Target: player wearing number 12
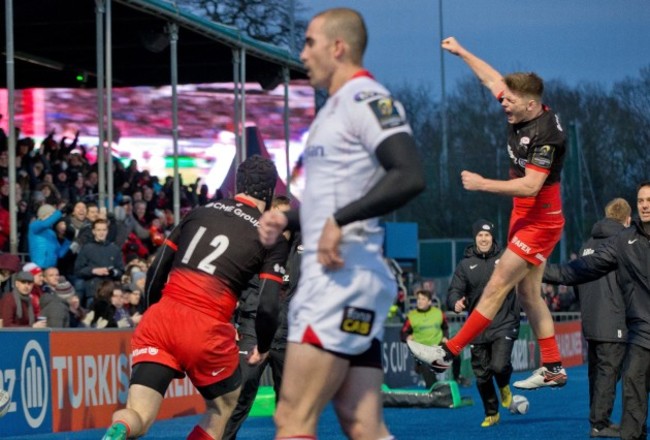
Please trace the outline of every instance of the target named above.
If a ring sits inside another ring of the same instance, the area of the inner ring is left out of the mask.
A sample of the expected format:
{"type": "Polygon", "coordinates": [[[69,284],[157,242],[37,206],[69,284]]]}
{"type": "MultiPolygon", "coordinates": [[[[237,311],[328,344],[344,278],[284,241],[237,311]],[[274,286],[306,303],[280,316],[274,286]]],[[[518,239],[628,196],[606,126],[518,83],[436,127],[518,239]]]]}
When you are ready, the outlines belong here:
{"type": "Polygon", "coordinates": [[[145,301],[149,307],[132,337],[132,357],[133,367],[126,407],[113,414],[113,423],[102,440],[121,440],[143,436],[155,419],[171,380],[187,375],[206,401],[207,410],[203,418],[187,438],[193,440],[221,438],[227,421],[237,402],[241,386],[238,349],[231,319],[241,292],[253,274],[259,274],[260,290],[255,329],[259,343],[251,351],[247,362],[254,364],[262,361],[269,351],[277,323],[279,290],[283,280],[284,266],[288,252],[288,242],[282,238],[270,249],[264,248],[258,238],[258,220],[262,212],[270,205],[277,178],[277,172],[272,162],[259,156],[250,156],[237,170],[237,194],[234,199],[226,199],[211,203],[190,212],[170,234],[148,272],[145,290],[145,301]]]}

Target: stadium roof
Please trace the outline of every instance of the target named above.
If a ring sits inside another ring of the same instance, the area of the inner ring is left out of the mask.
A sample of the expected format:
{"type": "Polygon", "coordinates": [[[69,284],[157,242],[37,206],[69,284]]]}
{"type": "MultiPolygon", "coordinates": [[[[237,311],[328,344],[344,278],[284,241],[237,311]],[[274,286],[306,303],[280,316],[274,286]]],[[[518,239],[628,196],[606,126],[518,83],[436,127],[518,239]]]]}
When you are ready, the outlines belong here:
{"type": "MultiPolygon", "coordinates": [[[[164,31],[166,25],[171,22],[178,24],[178,84],[220,82],[233,81],[232,48],[246,48],[246,80],[267,84],[279,81],[280,66],[289,66],[291,79],[306,77],[299,60],[285,50],[247,37],[236,29],[207,20],[177,8],[174,2],[162,0],[111,0],[113,87],[148,85],[154,86],[170,84],[170,51],[164,31]]],[[[15,89],[32,87],[96,87],[96,21],[95,0],[13,0],[13,11],[15,75],[15,89]]],[[[0,87],[7,87],[6,70],[3,66],[0,72],[0,87]]],[[[3,1],[0,17],[5,37],[5,9],[3,1]]],[[[5,44],[1,48],[3,65],[7,65],[5,44]]]]}

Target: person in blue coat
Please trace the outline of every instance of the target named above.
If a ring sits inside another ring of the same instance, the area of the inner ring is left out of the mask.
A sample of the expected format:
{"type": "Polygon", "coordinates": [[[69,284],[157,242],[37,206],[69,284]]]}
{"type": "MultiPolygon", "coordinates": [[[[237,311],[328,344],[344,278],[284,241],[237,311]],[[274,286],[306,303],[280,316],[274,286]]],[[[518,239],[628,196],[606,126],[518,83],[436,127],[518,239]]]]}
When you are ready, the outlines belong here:
{"type": "Polygon", "coordinates": [[[69,249],[71,242],[67,239],[62,242],[59,241],[53,227],[62,216],[62,212],[50,204],[45,204],[37,209],[37,217],[30,224],[28,230],[28,243],[29,255],[32,262],[43,268],[51,267],[57,265],[57,260],[63,256],[69,249]]]}

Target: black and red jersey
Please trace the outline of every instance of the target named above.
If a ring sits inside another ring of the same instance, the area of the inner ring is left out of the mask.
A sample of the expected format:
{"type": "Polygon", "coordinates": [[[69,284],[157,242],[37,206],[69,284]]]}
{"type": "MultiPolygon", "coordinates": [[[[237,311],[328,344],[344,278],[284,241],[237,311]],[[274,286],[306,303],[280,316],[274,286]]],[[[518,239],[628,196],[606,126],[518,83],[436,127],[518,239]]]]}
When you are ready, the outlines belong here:
{"type": "Polygon", "coordinates": [[[171,297],[178,301],[191,306],[213,310],[221,310],[226,318],[243,289],[254,275],[259,274],[261,280],[267,279],[282,283],[288,251],[286,240],[280,240],[276,246],[267,250],[258,239],[258,226],[260,213],[256,206],[244,199],[235,198],[219,200],[196,209],[189,213],[171,233],[165,243],[166,248],[173,251],[173,257],[159,253],[158,257],[166,258],[168,263],[160,263],[160,270],[148,271],[152,276],[151,284],[160,286],[164,284],[163,295],[171,297]]]}
{"type": "Polygon", "coordinates": [[[548,186],[559,183],[566,149],[566,137],[557,115],[545,106],[543,114],[537,118],[530,121],[509,125],[508,134],[508,153],[510,161],[510,169],[509,174],[511,179],[523,177],[525,173],[525,168],[528,167],[549,174],[543,186],[548,186]]]}

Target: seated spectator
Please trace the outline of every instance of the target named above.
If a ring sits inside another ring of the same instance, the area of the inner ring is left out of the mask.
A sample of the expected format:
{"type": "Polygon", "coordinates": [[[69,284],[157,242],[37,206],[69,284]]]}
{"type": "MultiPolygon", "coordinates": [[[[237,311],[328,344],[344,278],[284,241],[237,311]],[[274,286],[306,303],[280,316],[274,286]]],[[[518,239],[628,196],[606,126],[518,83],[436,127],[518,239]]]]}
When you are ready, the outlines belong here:
{"type": "Polygon", "coordinates": [[[86,327],[97,328],[116,328],[117,324],[115,320],[116,309],[115,304],[117,301],[122,302],[121,290],[114,299],[114,281],[108,279],[104,279],[99,282],[90,310],[83,321],[86,327]]]}
{"type": "Polygon", "coordinates": [[[72,295],[67,301],[69,306],[70,322],[70,328],[81,328],[86,327],[84,323],[86,318],[87,312],[81,305],[81,301],[77,295],[72,295]]]}
{"type": "Polygon", "coordinates": [[[70,241],[65,239],[63,243],[59,243],[56,233],[53,228],[56,222],[62,217],[62,213],[53,206],[46,204],[37,209],[37,218],[30,223],[28,233],[29,254],[32,261],[40,267],[45,267],[56,266],[58,259],[64,255],[68,250],[70,246],[70,241]]]}
{"type": "Polygon", "coordinates": [[[16,276],[14,289],[9,293],[4,294],[0,302],[0,317],[2,318],[4,327],[22,327],[45,328],[47,324],[43,321],[36,321],[38,316],[34,309],[31,294],[34,282],[34,278],[32,274],[28,272],[21,271],[16,276]]]}
{"type": "Polygon", "coordinates": [[[119,328],[133,327],[136,325],[131,318],[128,307],[129,303],[128,293],[123,290],[120,284],[115,283],[113,290],[112,303],[115,308],[114,320],[119,328]]]}
{"type": "Polygon", "coordinates": [[[82,305],[86,306],[91,302],[90,293],[96,291],[99,283],[104,280],[119,280],[123,273],[124,269],[122,254],[120,249],[113,243],[106,241],[106,237],[108,233],[108,224],[106,220],[99,219],[94,222],[92,231],[94,239],[82,246],[75,262],[75,272],[82,282],[78,283],[75,287],[82,300],[82,305]]]}
{"type": "Polygon", "coordinates": [[[22,268],[23,271],[30,272],[34,277],[34,287],[31,293],[35,296],[40,299],[43,293],[44,278],[42,269],[36,263],[30,262],[25,264],[22,268]]]}
{"type": "Polygon", "coordinates": [[[42,289],[44,293],[55,293],[60,280],[60,276],[59,269],[53,266],[45,269],[42,274],[43,280],[43,284],[42,289]]]}
{"type": "Polygon", "coordinates": [[[22,270],[31,273],[34,277],[34,283],[33,288],[31,292],[35,312],[37,316],[40,314],[42,308],[40,305],[40,300],[43,294],[43,285],[44,281],[43,277],[42,270],[39,266],[32,262],[30,262],[25,264],[22,268],[22,270]]]}
{"type": "MultiPolygon", "coordinates": [[[[40,316],[46,317],[46,325],[50,328],[67,328],[70,326],[69,307],[67,301],[61,298],[55,293],[50,293],[48,294],[44,294],[40,299],[40,309],[41,307],[40,316]]],[[[71,284],[66,281],[69,286],[71,284]]]]}
{"type": "Polygon", "coordinates": [[[0,253],[0,297],[2,297],[3,293],[11,289],[9,278],[15,273],[19,272],[21,269],[21,265],[20,258],[16,255],[8,253],[0,253]]]}
{"type": "Polygon", "coordinates": [[[134,291],[144,292],[144,288],[146,279],[146,272],[136,272],[132,274],[131,283],[131,289],[134,291]]]}
{"type": "Polygon", "coordinates": [[[141,290],[133,290],[131,285],[124,285],[122,290],[125,294],[124,301],[125,299],[124,308],[128,313],[134,327],[141,321],[142,315],[140,310],[141,290]]]}

